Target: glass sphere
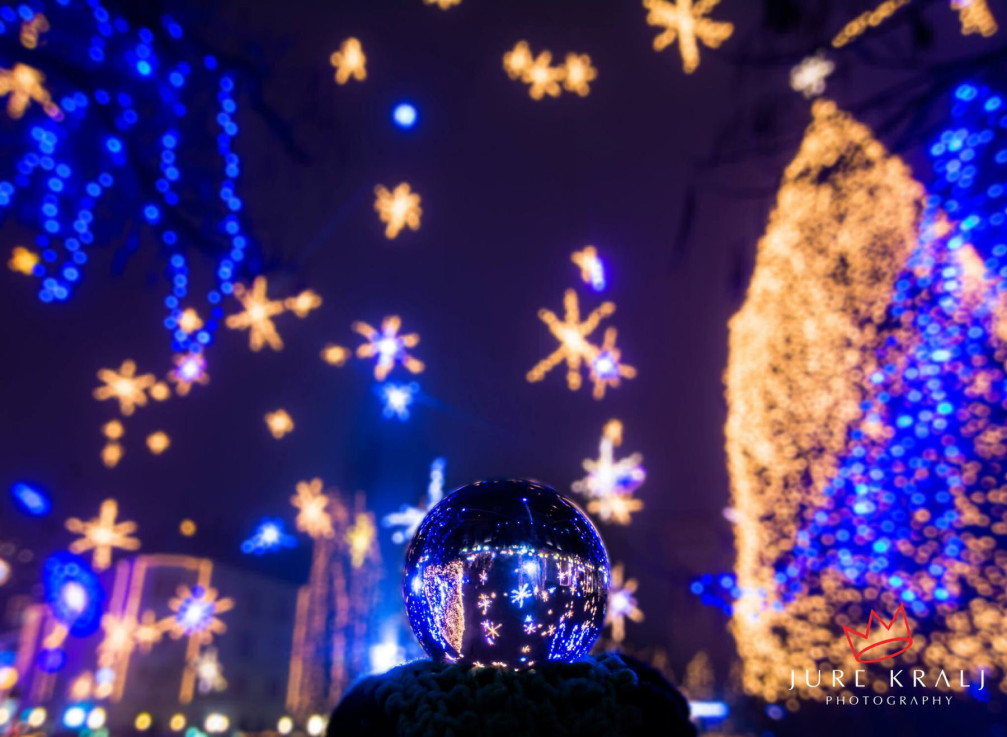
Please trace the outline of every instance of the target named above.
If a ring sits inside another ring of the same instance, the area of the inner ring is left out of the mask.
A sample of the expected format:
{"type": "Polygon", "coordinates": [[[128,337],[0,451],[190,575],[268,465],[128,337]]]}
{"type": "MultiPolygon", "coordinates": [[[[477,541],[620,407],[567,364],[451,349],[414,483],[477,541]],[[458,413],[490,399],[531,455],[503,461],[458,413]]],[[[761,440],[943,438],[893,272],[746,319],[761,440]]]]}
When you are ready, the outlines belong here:
{"type": "Polygon", "coordinates": [[[498,480],[473,483],[448,495],[426,515],[406,553],[403,592],[411,627],[420,643],[432,659],[522,670],[547,661],[571,662],[585,656],[599,636],[603,627],[610,573],[608,557],[599,533],[583,512],[548,486],[525,480],[498,480]]]}

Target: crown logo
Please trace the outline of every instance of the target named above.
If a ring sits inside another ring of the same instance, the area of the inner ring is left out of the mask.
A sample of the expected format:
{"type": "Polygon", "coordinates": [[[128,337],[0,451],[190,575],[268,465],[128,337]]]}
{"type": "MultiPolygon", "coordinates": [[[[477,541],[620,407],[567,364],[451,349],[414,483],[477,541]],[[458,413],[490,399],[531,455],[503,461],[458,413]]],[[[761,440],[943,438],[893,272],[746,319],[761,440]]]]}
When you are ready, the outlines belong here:
{"type": "Polygon", "coordinates": [[[913,641],[904,606],[902,603],[888,623],[872,609],[864,633],[843,625],[847,640],[858,662],[863,664],[880,662],[903,653],[911,647],[913,641]],[[879,626],[872,635],[872,628],[876,621],[879,626]]]}

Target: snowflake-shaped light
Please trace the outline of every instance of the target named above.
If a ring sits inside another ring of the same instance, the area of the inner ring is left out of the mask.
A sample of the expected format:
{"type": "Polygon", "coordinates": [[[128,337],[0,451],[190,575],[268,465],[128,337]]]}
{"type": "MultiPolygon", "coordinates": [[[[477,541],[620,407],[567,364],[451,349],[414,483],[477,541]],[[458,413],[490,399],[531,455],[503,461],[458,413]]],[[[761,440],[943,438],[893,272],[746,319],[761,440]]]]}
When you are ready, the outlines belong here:
{"type": "Polygon", "coordinates": [[[379,215],[379,219],[386,224],[385,233],[386,238],[393,239],[406,227],[414,231],[419,230],[422,213],[420,194],[411,191],[409,183],[402,182],[391,191],[382,185],[377,185],[374,191],[376,197],[374,207],[379,215]]]}
{"type": "Polygon", "coordinates": [[[97,373],[97,378],[105,384],[93,390],[93,396],[98,400],[102,401],[113,398],[118,400],[121,414],[128,416],[134,413],[136,406],[144,406],[147,402],[147,390],[157,382],[156,377],[152,374],[136,375],[137,366],[135,362],[127,359],[121,365],[117,371],[112,369],[100,369],[97,373]]]}
{"type": "Polygon", "coordinates": [[[500,637],[500,631],[502,627],[502,623],[494,623],[488,620],[483,620],[481,624],[486,639],[489,645],[494,644],[495,640],[500,637]]]}
{"type": "Polygon", "coordinates": [[[301,481],[296,484],[296,493],[290,499],[291,503],[299,510],[296,519],[297,529],[306,533],[313,538],[325,537],[330,538],[334,536],[334,530],[331,516],[328,511],[329,499],[322,491],[323,481],[319,478],[315,478],[310,481],[301,481]]]}
{"type": "Polygon", "coordinates": [[[613,419],[606,423],[599,446],[599,457],[595,459],[585,459],[583,463],[587,476],[571,485],[573,490],[589,498],[588,511],[599,516],[604,522],[612,521],[618,524],[629,524],[631,513],[642,509],[642,502],[630,497],[646,480],[646,472],[642,465],[642,455],[638,453],[616,460],[614,456],[614,448],[622,444],[622,422],[613,419]]]}
{"type": "Polygon", "coordinates": [[[22,246],[15,246],[12,250],[11,258],[7,262],[8,267],[13,271],[21,273],[29,276],[33,274],[35,268],[39,263],[40,259],[38,255],[22,246]]]}
{"type": "Polygon", "coordinates": [[[252,351],[260,351],[265,344],[274,350],[282,350],[283,343],[275,328],[272,318],[285,311],[283,300],[269,300],[266,293],[267,281],[265,277],[259,276],[254,281],[250,291],[240,284],[234,286],[234,295],[245,309],[241,312],[226,317],[226,326],[231,329],[249,329],[249,345],[252,351]]]}
{"type": "Polygon", "coordinates": [[[644,617],[643,612],[639,609],[635,596],[638,586],[636,579],[623,580],[624,574],[623,564],[619,563],[612,568],[612,574],[605,619],[605,624],[611,627],[611,637],[614,642],[621,643],[625,637],[625,620],[640,623],[644,617]]]}
{"type": "Polygon", "coordinates": [[[510,596],[512,603],[516,604],[519,608],[523,608],[523,605],[526,599],[533,597],[533,593],[530,587],[527,583],[523,583],[518,587],[510,592],[510,596]]]}
{"type": "Polygon", "coordinates": [[[351,77],[362,82],[366,77],[366,56],[358,39],[353,36],[343,41],[339,49],[331,54],[330,63],[335,69],[335,81],[341,85],[347,83],[351,77]]]}
{"type": "Polygon", "coordinates": [[[607,386],[618,387],[623,379],[633,379],[637,373],[634,367],[620,363],[621,351],[615,346],[617,331],[614,327],[609,327],[605,332],[603,342],[599,350],[589,362],[590,378],[594,385],[592,394],[594,398],[599,400],[603,398],[607,386]]]}
{"type": "Polygon", "coordinates": [[[527,41],[519,41],[511,51],[506,52],[503,56],[503,68],[511,79],[516,80],[522,78],[531,66],[534,59],[527,41]]]}
{"type": "Polygon", "coordinates": [[[564,73],[563,85],[566,90],[583,97],[588,95],[590,91],[590,83],[596,79],[598,74],[597,70],[591,63],[590,55],[584,54],[577,54],[572,52],[567,54],[564,65],[564,73]]]}
{"type": "Polygon", "coordinates": [[[382,526],[394,528],[391,536],[394,543],[401,544],[412,539],[427,512],[435,506],[443,497],[445,459],[437,458],[431,463],[430,476],[425,502],[419,507],[403,505],[398,512],[391,513],[382,518],[382,526]]]}
{"type": "Polygon", "coordinates": [[[265,422],[270,433],[276,439],[280,439],[294,430],[294,423],[291,417],[285,410],[281,408],[273,412],[267,413],[264,417],[265,422]]]}
{"type": "Polygon", "coordinates": [[[8,96],[7,105],[7,113],[13,119],[18,119],[22,117],[29,104],[33,101],[41,105],[46,113],[53,118],[61,118],[61,112],[59,108],[54,102],[43,84],[45,77],[40,71],[26,64],[16,63],[12,69],[0,69],[0,97],[8,96]]]}
{"type": "Polygon", "coordinates": [[[145,653],[149,653],[153,646],[162,640],[164,630],[164,626],[157,621],[155,613],[151,610],[146,610],[141,617],[139,623],[136,623],[133,633],[133,638],[140,652],[145,653]]]}
{"type": "Polygon", "coordinates": [[[596,516],[604,522],[609,522],[619,525],[629,525],[631,521],[631,514],[643,510],[643,504],[642,500],[624,496],[612,495],[588,501],[587,511],[596,516]]]}
{"type": "Polygon", "coordinates": [[[522,80],[529,85],[529,95],[536,100],[541,100],[544,96],[559,97],[561,90],[561,86],[566,74],[566,69],[562,66],[555,67],[551,65],[553,55],[548,51],[542,51],[533,61],[522,75],[522,80]]]}
{"type": "Polygon", "coordinates": [[[647,23],[653,26],[659,26],[665,29],[655,38],[653,43],[655,50],[661,51],[678,40],[685,73],[692,73],[699,65],[699,41],[711,48],[717,48],[732,35],[734,28],[732,23],[715,21],[706,17],[721,0],[676,0],[672,2],[665,0],[643,0],[643,6],[648,10],[647,23]]]}
{"type": "Polygon", "coordinates": [[[217,649],[212,647],[206,649],[193,659],[190,665],[197,678],[197,689],[200,694],[207,694],[226,690],[227,682],[223,676],[223,670],[218,658],[217,649]]]}
{"type": "Polygon", "coordinates": [[[285,299],[284,304],[287,310],[294,313],[299,318],[305,318],[313,310],[321,306],[322,302],[322,297],[312,290],[308,289],[301,292],[295,296],[285,299]]]}
{"type": "Polygon", "coordinates": [[[395,315],[384,317],[380,331],[366,323],[359,321],[352,323],[352,329],[365,338],[367,342],[358,346],[356,353],[359,358],[378,358],[375,367],[375,379],[383,382],[397,362],[413,374],[423,372],[424,364],[409,354],[407,349],[415,347],[419,342],[420,336],[415,333],[400,335],[401,319],[395,315]]]}
{"type": "Polygon", "coordinates": [[[187,308],[181,312],[176,320],[177,327],[187,335],[195,332],[199,330],[203,327],[204,323],[202,319],[194,308],[187,308]]]}
{"type": "Polygon", "coordinates": [[[560,343],[559,347],[551,354],[537,364],[527,375],[527,381],[532,382],[541,381],[549,371],[565,359],[567,366],[567,383],[571,390],[578,390],[582,384],[581,369],[582,362],[590,362],[597,353],[597,348],[587,341],[587,337],[597,328],[600,321],[615,311],[615,303],[605,302],[593,311],[585,321],[581,322],[579,304],[576,293],[573,289],[565,291],[564,300],[565,315],[562,321],[550,310],[543,308],[538,313],[539,319],[546,324],[552,334],[560,343]]]}
{"type": "Polygon", "coordinates": [[[209,382],[205,358],[201,353],[185,353],[174,356],[174,368],[168,373],[168,381],[175,384],[175,392],[180,396],[186,396],[194,384],[205,385],[209,382]]]}
{"type": "Polygon", "coordinates": [[[137,528],[136,523],[131,521],[117,522],[118,506],[114,499],[108,499],[102,502],[98,517],[85,521],[75,518],[68,519],[65,524],[66,529],[82,536],[69,545],[69,551],[79,554],[93,549],[92,567],[97,571],[107,569],[111,562],[111,552],[113,548],[131,551],[137,550],[140,546],[140,541],[132,536],[137,528]]]}
{"type": "Polygon", "coordinates": [[[176,596],[168,601],[169,609],[175,614],[166,620],[166,627],[173,638],[180,638],[185,636],[194,637],[203,644],[209,644],[215,635],[224,633],[227,627],[217,616],[233,609],[234,603],[231,598],[218,598],[218,593],[216,589],[199,585],[190,588],[182,584],[177,590],[176,596]]]}
{"type": "Polygon", "coordinates": [[[98,645],[97,650],[99,664],[105,667],[109,667],[131,653],[135,646],[135,621],[126,615],[118,616],[107,612],[101,617],[102,638],[98,645]]]}
{"type": "Polygon", "coordinates": [[[414,382],[407,384],[396,384],[389,382],[376,388],[384,404],[382,412],[386,418],[396,418],[403,422],[411,415],[409,409],[413,402],[420,387],[414,382]]]}
{"type": "Polygon", "coordinates": [[[792,89],[802,93],[805,98],[811,98],[822,94],[826,88],[826,79],[835,69],[835,63],[826,57],[823,51],[818,51],[816,54],[806,57],[798,64],[791,69],[790,76],[790,82],[792,89]]]}
{"type": "Polygon", "coordinates": [[[376,528],[374,524],[373,514],[361,512],[356,514],[354,524],[346,530],[345,540],[349,547],[352,568],[360,568],[372,550],[376,539],[376,528]]]}
{"type": "Polygon", "coordinates": [[[583,282],[590,285],[596,291],[603,291],[606,286],[606,282],[604,265],[594,246],[589,245],[582,249],[571,254],[571,260],[580,270],[580,275],[583,282]]]}

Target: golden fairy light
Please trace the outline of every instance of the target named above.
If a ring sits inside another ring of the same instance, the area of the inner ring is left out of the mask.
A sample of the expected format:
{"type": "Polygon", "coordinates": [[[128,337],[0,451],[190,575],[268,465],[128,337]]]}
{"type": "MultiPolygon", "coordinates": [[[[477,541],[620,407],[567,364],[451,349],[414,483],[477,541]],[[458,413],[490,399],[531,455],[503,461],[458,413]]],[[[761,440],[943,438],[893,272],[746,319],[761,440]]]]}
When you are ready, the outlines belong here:
{"type": "Polygon", "coordinates": [[[24,48],[31,50],[37,48],[41,34],[48,32],[50,30],[50,26],[45,15],[41,13],[34,13],[30,19],[22,21],[19,38],[20,42],[24,48]]]}
{"type": "Polygon", "coordinates": [[[170,438],[164,431],[157,431],[147,436],[146,441],[147,446],[151,453],[155,455],[159,455],[169,448],[170,444],[170,438]]]}
{"type": "Polygon", "coordinates": [[[165,401],[171,397],[171,388],[165,381],[159,381],[149,388],[148,395],[156,401],[165,401]]]}
{"type": "Polygon", "coordinates": [[[457,5],[461,4],[462,0],[423,0],[424,4],[429,5],[437,5],[440,9],[445,10],[457,5]]]}
{"type": "MultiPolygon", "coordinates": [[[[735,569],[740,596],[733,604],[733,630],[743,665],[742,680],[745,691],[771,701],[789,697],[789,669],[856,668],[849,646],[830,625],[839,606],[864,600],[864,591],[840,584],[841,573],[824,572],[823,593],[784,599],[775,580],[777,560],[793,548],[795,534],[809,510],[822,504],[822,488],[835,473],[852,426],[862,416],[863,378],[876,370],[882,337],[878,327],[885,321],[894,283],[916,245],[923,190],[900,159],[889,154],[867,129],[824,99],[812,105],[812,120],[794,160],[787,166],[765,234],[760,241],[746,301],[729,323],[729,357],[725,377],[728,414],[725,430],[737,554],[735,569]]],[[[820,699],[825,689],[804,689],[798,684],[801,695],[820,699]]]]}
{"type": "Polygon", "coordinates": [[[61,117],[61,112],[58,106],[53,102],[49,93],[43,85],[45,77],[40,71],[26,64],[16,63],[12,69],[0,69],[0,97],[7,96],[7,113],[13,119],[18,119],[22,117],[31,101],[38,103],[49,116],[55,118],[61,117]]]}
{"type": "Polygon", "coordinates": [[[321,352],[322,360],[331,365],[339,367],[343,366],[351,356],[352,352],[347,348],[333,344],[326,344],[321,352]]]}
{"type": "Polygon", "coordinates": [[[522,78],[531,66],[534,59],[527,41],[519,41],[511,51],[506,52],[503,56],[503,67],[505,71],[511,79],[516,80],[522,78]]]}
{"type": "Polygon", "coordinates": [[[398,315],[390,315],[383,319],[380,331],[365,322],[357,321],[352,324],[351,329],[365,338],[366,342],[357,347],[356,354],[361,359],[377,358],[375,365],[375,378],[379,381],[384,381],[397,363],[402,365],[410,373],[421,373],[424,369],[424,363],[411,355],[408,350],[417,346],[421,338],[417,333],[399,334],[402,322],[398,315]]]}
{"type": "Polygon", "coordinates": [[[805,57],[802,61],[791,69],[790,76],[790,84],[792,89],[803,94],[804,98],[811,98],[822,94],[826,88],[826,79],[834,70],[836,64],[825,56],[822,50],[813,55],[805,57]]]}
{"type": "Polygon", "coordinates": [[[118,506],[114,499],[107,499],[101,503],[98,517],[85,521],[75,518],[68,519],[65,524],[67,530],[82,536],[69,545],[69,551],[80,554],[93,549],[92,566],[97,572],[108,568],[111,562],[111,554],[113,549],[133,551],[140,547],[140,541],[132,536],[137,528],[136,523],[131,521],[117,522],[118,506]]]}
{"type": "Polygon", "coordinates": [[[259,275],[254,281],[251,290],[245,289],[243,285],[237,284],[234,289],[234,295],[242,305],[244,311],[226,317],[226,326],[231,329],[249,330],[249,345],[252,351],[260,351],[265,344],[277,351],[283,349],[283,342],[276,330],[272,318],[280,314],[285,310],[284,303],[279,300],[269,300],[267,296],[267,279],[259,275]]]}
{"type": "Polygon", "coordinates": [[[419,229],[422,210],[420,206],[421,198],[419,194],[412,192],[409,184],[404,182],[396,186],[394,190],[390,191],[382,185],[376,186],[374,191],[376,196],[374,207],[378,214],[380,221],[386,224],[385,235],[387,239],[395,239],[404,227],[415,231],[419,229]]]}
{"type": "Polygon", "coordinates": [[[178,328],[187,334],[190,334],[202,328],[204,323],[194,308],[187,308],[182,311],[177,320],[178,328]]]}
{"type": "Polygon", "coordinates": [[[620,563],[612,567],[607,607],[605,617],[605,625],[610,627],[611,639],[616,643],[621,643],[625,638],[625,623],[627,619],[635,623],[643,622],[644,616],[638,605],[635,596],[638,586],[636,579],[624,580],[624,565],[620,563]]]}
{"type": "Polygon", "coordinates": [[[124,449],[120,442],[110,441],[103,446],[100,456],[103,464],[108,468],[113,468],[118,465],[124,454],[124,449]]]}
{"type": "Polygon", "coordinates": [[[267,427],[272,436],[276,439],[280,439],[289,433],[294,429],[294,423],[291,417],[285,410],[281,408],[273,412],[267,413],[264,418],[267,427]]]}
{"type": "Polygon", "coordinates": [[[848,22],[832,40],[833,47],[840,48],[848,44],[870,29],[878,26],[890,17],[900,8],[909,4],[910,0],[885,0],[874,8],[863,12],[848,22]]]}
{"type": "Polygon", "coordinates": [[[522,80],[529,85],[529,95],[535,100],[541,100],[544,96],[557,97],[561,94],[561,85],[566,75],[566,69],[562,66],[552,66],[552,53],[548,51],[541,51],[522,75],[522,80]]]}
{"type": "Polygon", "coordinates": [[[7,264],[12,271],[18,272],[27,275],[31,275],[38,264],[40,260],[38,255],[31,251],[21,246],[15,246],[12,250],[12,254],[7,264]]]}
{"type": "Polygon", "coordinates": [[[376,529],[373,519],[373,514],[361,512],[357,514],[353,525],[346,530],[346,542],[349,547],[352,568],[360,568],[368,556],[376,539],[376,529]]]}
{"type": "Polygon", "coordinates": [[[997,32],[998,26],[989,8],[987,0],[951,0],[951,7],[958,12],[961,26],[961,31],[963,35],[976,34],[986,37],[991,36],[997,32]]]}
{"type": "Polygon", "coordinates": [[[197,525],[192,519],[186,518],[179,523],[179,533],[186,537],[192,537],[197,532],[197,525]]]}
{"type": "Polygon", "coordinates": [[[352,78],[362,82],[366,77],[366,58],[360,42],[357,38],[351,37],[343,41],[339,49],[331,54],[330,63],[335,69],[335,81],[340,85],[344,84],[352,78]]]}
{"type": "Polygon", "coordinates": [[[322,303],[322,298],[312,290],[308,289],[301,292],[298,295],[285,299],[284,304],[287,310],[293,313],[299,318],[305,318],[313,310],[318,308],[322,303]]]}
{"type": "Polygon", "coordinates": [[[567,363],[567,385],[572,390],[579,389],[582,382],[581,369],[582,363],[589,362],[597,355],[598,349],[587,341],[602,319],[611,315],[616,308],[613,302],[605,302],[591,312],[587,319],[581,322],[579,303],[576,292],[572,289],[566,291],[564,297],[564,319],[560,320],[552,311],[544,308],[539,310],[538,317],[547,327],[560,344],[556,350],[533,367],[526,377],[529,382],[540,382],[549,371],[563,361],[567,363]]]}
{"type": "Polygon", "coordinates": [[[121,421],[117,420],[112,420],[102,425],[102,432],[105,437],[110,440],[118,440],[122,438],[124,434],[124,427],[121,421]]]}
{"type": "Polygon", "coordinates": [[[121,414],[128,416],[134,413],[136,406],[145,406],[147,402],[147,390],[156,383],[156,377],[152,374],[136,375],[137,366],[134,361],[127,359],[121,365],[118,371],[111,369],[100,369],[97,373],[97,378],[105,384],[93,390],[93,396],[98,400],[102,401],[113,398],[118,400],[121,414]]]}
{"type": "Polygon", "coordinates": [[[590,91],[590,83],[596,79],[598,74],[597,69],[593,66],[589,54],[577,54],[572,52],[567,54],[564,64],[565,75],[563,81],[563,85],[566,90],[583,97],[588,95],[590,91]]]}
{"type": "Polygon", "coordinates": [[[292,505],[299,510],[296,519],[296,525],[297,529],[306,533],[313,538],[329,538],[334,535],[333,520],[328,511],[329,499],[322,489],[323,483],[320,478],[315,478],[310,481],[304,481],[298,482],[295,489],[296,493],[290,499],[292,505]]]}
{"type": "Polygon", "coordinates": [[[699,42],[710,48],[717,48],[732,35],[734,28],[730,22],[716,21],[706,17],[721,0],[676,0],[672,3],[668,0],[643,0],[643,7],[648,10],[646,21],[649,25],[665,28],[653,41],[655,51],[662,51],[677,40],[685,73],[693,73],[700,63],[699,42]]]}

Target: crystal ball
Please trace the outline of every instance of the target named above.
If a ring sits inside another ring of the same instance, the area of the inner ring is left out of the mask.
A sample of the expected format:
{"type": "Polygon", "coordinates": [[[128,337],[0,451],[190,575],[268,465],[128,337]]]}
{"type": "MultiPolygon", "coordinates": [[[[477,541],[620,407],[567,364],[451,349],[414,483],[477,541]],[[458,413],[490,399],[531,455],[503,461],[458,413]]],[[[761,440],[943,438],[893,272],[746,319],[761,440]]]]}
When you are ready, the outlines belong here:
{"type": "Polygon", "coordinates": [[[525,480],[494,480],[477,482],[454,491],[429,511],[407,549],[403,585],[405,603],[412,630],[430,658],[487,667],[523,669],[549,661],[570,662],[584,657],[600,635],[604,621],[610,577],[609,559],[599,532],[579,508],[546,485],[525,480]]]}

